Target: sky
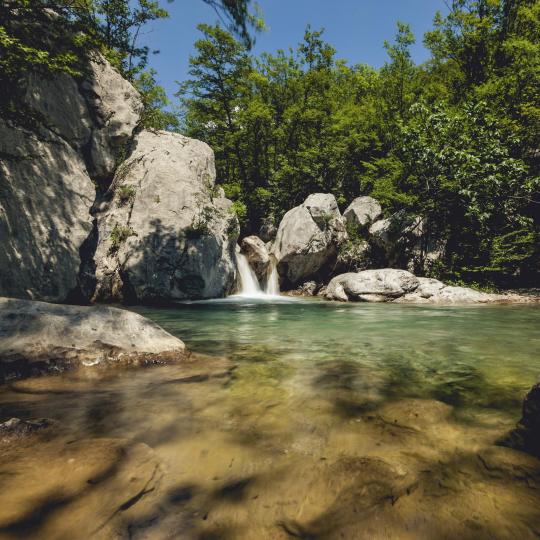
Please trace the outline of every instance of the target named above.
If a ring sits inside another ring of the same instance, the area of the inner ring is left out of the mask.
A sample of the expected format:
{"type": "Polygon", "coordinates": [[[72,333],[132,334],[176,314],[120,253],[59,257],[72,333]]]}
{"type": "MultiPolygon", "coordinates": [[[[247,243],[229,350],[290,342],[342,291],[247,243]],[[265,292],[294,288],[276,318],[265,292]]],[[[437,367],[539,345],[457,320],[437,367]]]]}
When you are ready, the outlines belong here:
{"type": "MultiPolygon", "coordinates": [[[[268,30],[257,35],[253,53],[257,54],[295,47],[301,41],[306,25],[310,23],[313,29],[325,28],[324,38],[337,50],[337,57],[346,59],[351,64],[364,63],[377,67],[382,66],[387,58],[383,46],[384,40],[393,40],[397,21],[409,23],[417,40],[412,50],[414,60],[419,63],[427,59],[428,53],[422,44],[422,35],[430,28],[436,11],[446,12],[444,0],[258,0],[268,30]]],[[[142,42],[160,53],[150,56],[150,66],[158,71],[157,78],[171,99],[178,88],[177,81],[188,79],[189,56],[194,54],[194,42],[201,36],[196,27],[201,22],[212,24],[218,20],[216,13],[200,0],[176,0],[169,4],[162,2],[170,14],[170,18],[152,22],[145,31],[142,42]]]]}

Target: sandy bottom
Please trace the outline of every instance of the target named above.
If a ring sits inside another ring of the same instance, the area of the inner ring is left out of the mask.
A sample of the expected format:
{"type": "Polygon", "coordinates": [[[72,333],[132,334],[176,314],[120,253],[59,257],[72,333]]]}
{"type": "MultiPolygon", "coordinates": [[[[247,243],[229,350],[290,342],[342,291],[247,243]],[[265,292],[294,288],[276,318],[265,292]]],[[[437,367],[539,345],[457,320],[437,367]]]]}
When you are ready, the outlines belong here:
{"type": "Polygon", "coordinates": [[[431,399],[378,400],[350,386],[350,369],[338,362],[325,364],[317,373],[318,384],[309,386],[301,379],[315,374],[287,377],[286,367],[264,364],[246,364],[233,367],[226,359],[199,359],[191,364],[114,372],[92,371],[20,381],[0,390],[1,416],[46,417],[55,420],[52,426],[25,436],[4,435],[0,443],[0,538],[70,539],[286,539],[290,538],[413,539],[524,539],[540,537],[540,462],[531,456],[493,444],[513,425],[511,417],[483,409],[458,414],[450,405],[431,399]]]}

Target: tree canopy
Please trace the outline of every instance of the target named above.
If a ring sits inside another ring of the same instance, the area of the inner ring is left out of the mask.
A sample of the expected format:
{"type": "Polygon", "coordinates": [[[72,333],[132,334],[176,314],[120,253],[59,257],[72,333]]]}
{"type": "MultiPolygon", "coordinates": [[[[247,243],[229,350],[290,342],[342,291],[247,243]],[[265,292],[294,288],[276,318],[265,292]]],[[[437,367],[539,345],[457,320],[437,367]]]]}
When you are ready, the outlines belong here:
{"type": "Polygon", "coordinates": [[[201,25],[195,54],[191,59],[190,79],[182,84],[178,94],[185,112],[182,128],[186,134],[207,141],[216,151],[218,180],[235,203],[245,233],[256,232],[264,220],[278,221],[286,211],[314,192],[333,192],[342,208],[358,195],[372,195],[382,202],[388,215],[401,209],[427,217],[429,231],[447,243],[446,258],[435,271],[440,277],[508,283],[514,278],[535,280],[540,266],[540,184],[539,175],[540,131],[540,0],[452,0],[447,15],[438,14],[424,41],[432,56],[423,65],[414,65],[409,48],[416,41],[408,25],[399,21],[394,39],[384,43],[389,58],[381,70],[336,59],[335,49],[325,41],[323,31],[307,27],[302,42],[294,49],[253,57],[243,43],[219,26],[201,25]]]}

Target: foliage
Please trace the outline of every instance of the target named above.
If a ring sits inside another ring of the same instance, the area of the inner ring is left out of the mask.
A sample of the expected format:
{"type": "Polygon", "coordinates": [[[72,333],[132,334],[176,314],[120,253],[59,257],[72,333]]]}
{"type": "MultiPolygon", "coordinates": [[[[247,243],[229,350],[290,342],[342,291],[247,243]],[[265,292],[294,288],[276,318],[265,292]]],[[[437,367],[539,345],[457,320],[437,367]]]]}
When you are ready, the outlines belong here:
{"type": "Polygon", "coordinates": [[[540,225],[539,149],[540,141],[540,6],[539,0],[450,0],[448,15],[436,15],[433,28],[423,39],[433,56],[423,65],[414,65],[409,51],[415,39],[406,23],[398,23],[395,40],[384,43],[389,61],[379,70],[338,60],[332,47],[323,40],[323,33],[308,27],[298,48],[253,57],[245,45],[220,26],[201,25],[202,38],[195,43],[196,53],[191,59],[190,79],[181,86],[179,94],[184,112],[184,132],[207,142],[215,149],[218,179],[241,212],[242,231],[255,234],[268,217],[278,219],[312,192],[332,192],[343,209],[357,195],[371,194],[381,202],[386,216],[403,209],[426,216],[426,237],[441,238],[447,245],[445,258],[436,265],[440,276],[479,281],[537,280],[540,225]]]}
{"type": "Polygon", "coordinates": [[[122,244],[125,243],[128,238],[133,236],[137,236],[137,233],[131,227],[119,225],[120,224],[116,223],[110,235],[110,239],[111,243],[109,250],[109,256],[117,253],[122,244]]]}
{"type": "MultiPolygon", "coordinates": [[[[21,93],[20,84],[24,74],[36,72],[45,77],[60,72],[81,78],[84,74],[89,53],[98,52],[104,55],[122,74],[139,88],[146,108],[142,120],[143,125],[151,129],[172,129],[177,127],[178,122],[175,114],[167,110],[168,102],[163,89],[156,83],[154,71],[147,69],[149,55],[159,51],[150,51],[149,47],[140,43],[141,31],[149,22],[168,17],[168,12],[160,5],[159,0],[3,0],[0,12],[0,81],[6,97],[0,104],[0,112],[4,115],[19,108],[21,103],[13,103],[21,93]]],[[[229,29],[239,34],[244,42],[249,45],[253,42],[250,30],[260,30],[263,25],[260,15],[249,11],[250,0],[202,0],[214,8],[222,18],[227,19],[229,29]]]]}
{"type": "Polygon", "coordinates": [[[136,194],[136,190],[134,186],[130,185],[123,185],[116,189],[116,193],[118,200],[119,206],[123,206],[130,203],[134,200],[136,194]]]}

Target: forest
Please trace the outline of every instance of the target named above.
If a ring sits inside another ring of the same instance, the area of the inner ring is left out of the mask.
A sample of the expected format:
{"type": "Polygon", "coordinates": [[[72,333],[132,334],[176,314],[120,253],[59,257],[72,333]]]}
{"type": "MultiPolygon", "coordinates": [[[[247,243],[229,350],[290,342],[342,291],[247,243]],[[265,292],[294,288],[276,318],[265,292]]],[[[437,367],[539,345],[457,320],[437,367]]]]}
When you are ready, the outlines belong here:
{"type": "MultiPolygon", "coordinates": [[[[41,1],[15,0],[0,18],[1,84],[9,85],[16,97],[17,72],[28,69],[77,74],[83,51],[98,49],[141,91],[146,109],[142,120],[146,128],[173,130],[207,142],[215,152],[218,182],[233,201],[244,234],[256,233],[263,224],[278,223],[285,212],[315,192],[333,193],[342,209],[358,195],[370,195],[380,201],[387,216],[399,211],[425,216],[430,236],[445,239],[446,255],[432,271],[436,277],[488,285],[530,285],[537,282],[540,265],[540,8],[539,0],[451,0],[447,14],[437,13],[431,30],[422,37],[413,35],[407,22],[398,22],[395,36],[384,43],[388,59],[380,69],[336,57],[336,51],[325,39],[323,29],[306,28],[302,42],[293,48],[256,56],[250,52],[252,41],[265,25],[257,12],[250,11],[249,1],[209,2],[221,13],[222,24],[198,26],[201,34],[190,62],[190,79],[182,82],[172,105],[156,81],[159,75],[148,67],[149,48],[138,44],[139,29],[150,21],[168,16],[166,10],[155,1],[140,0],[136,6],[123,0],[41,1]],[[50,40],[39,43],[31,28],[49,14],[44,6],[57,13],[49,26],[50,40]],[[411,58],[411,45],[419,38],[430,52],[429,60],[417,66],[411,58]]],[[[14,99],[3,103],[4,114],[18,110],[14,99]]]]}

